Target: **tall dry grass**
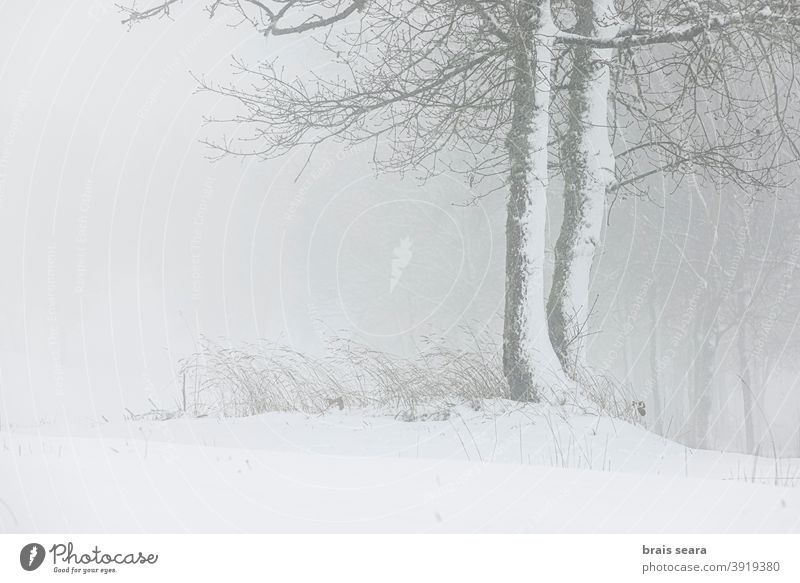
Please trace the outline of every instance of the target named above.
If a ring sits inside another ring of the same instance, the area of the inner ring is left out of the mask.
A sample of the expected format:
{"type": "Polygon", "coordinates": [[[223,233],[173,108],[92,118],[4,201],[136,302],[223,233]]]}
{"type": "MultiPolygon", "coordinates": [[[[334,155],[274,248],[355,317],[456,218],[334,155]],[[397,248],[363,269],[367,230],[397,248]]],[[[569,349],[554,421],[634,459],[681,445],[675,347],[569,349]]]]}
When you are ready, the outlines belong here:
{"type": "MultiPolygon", "coordinates": [[[[330,340],[324,355],[311,355],[284,345],[267,343],[251,344],[236,348],[206,339],[202,340],[198,351],[179,363],[179,415],[241,417],[273,411],[295,411],[318,414],[336,408],[371,408],[409,420],[432,418],[447,418],[454,407],[464,404],[479,409],[485,400],[505,399],[508,388],[503,374],[500,342],[491,337],[471,334],[469,346],[464,349],[452,348],[440,339],[424,338],[418,354],[410,358],[379,351],[353,341],[339,338],[330,340]]],[[[636,422],[638,418],[631,406],[631,392],[622,388],[613,379],[583,371],[580,382],[573,387],[543,395],[545,401],[581,412],[607,415],[636,422]]]]}
{"type": "Polygon", "coordinates": [[[278,344],[248,345],[235,349],[209,340],[203,341],[198,351],[180,363],[181,390],[186,387],[185,409],[190,415],[248,416],[270,411],[299,411],[309,413],[321,413],[333,407],[370,407],[391,411],[404,418],[412,419],[440,414],[459,404],[478,404],[481,400],[503,398],[506,386],[498,351],[493,344],[487,344],[476,338],[472,350],[455,350],[429,339],[414,359],[375,350],[353,341],[339,339],[331,340],[324,356],[315,356],[278,344]]]}

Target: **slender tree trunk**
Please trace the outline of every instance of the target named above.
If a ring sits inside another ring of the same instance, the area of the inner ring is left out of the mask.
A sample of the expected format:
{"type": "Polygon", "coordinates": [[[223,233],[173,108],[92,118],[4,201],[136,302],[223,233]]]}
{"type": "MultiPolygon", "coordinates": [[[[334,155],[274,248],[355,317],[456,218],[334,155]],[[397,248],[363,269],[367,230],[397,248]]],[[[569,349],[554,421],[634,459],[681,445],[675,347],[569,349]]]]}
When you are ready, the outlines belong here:
{"type": "Polygon", "coordinates": [[[719,330],[718,321],[716,317],[717,306],[709,300],[702,306],[701,311],[695,321],[695,342],[694,381],[691,388],[690,413],[691,417],[691,446],[706,449],[710,446],[710,418],[712,393],[714,385],[716,356],[719,339],[719,330]]]}
{"type": "Polygon", "coordinates": [[[743,418],[745,433],[745,447],[747,453],[755,453],[755,442],[753,420],[754,404],[747,346],[745,334],[746,326],[743,322],[737,336],[737,344],[743,407],[743,418]]]}
{"type": "MultiPolygon", "coordinates": [[[[600,237],[604,212],[606,189],[613,176],[614,159],[608,136],[608,96],[610,85],[610,73],[608,63],[613,50],[575,47],[568,99],[570,117],[562,145],[562,157],[564,180],[564,217],[555,249],[555,270],[547,307],[549,331],[554,348],[567,374],[574,379],[582,366],[587,322],[590,308],[589,289],[591,267],[600,237]]],[[[608,33],[616,29],[613,0],[575,0],[577,18],[576,33],[589,36],[608,33]]]]}
{"type": "Polygon", "coordinates": [[[652,413],[654,420],[654,430],[658,435],[663,435],[663,404],[661,395],[660,378],[660,374],[658,362],[658,354],[659,350],[658,341],[658,325],[657,308],[654,301],[650,303],[650,314],[652,325],[651,331],[650,352],[650,365],[652,377],[652,400],[653,404],[652,413]]]}
{"type": "Polygon", "coordinates": [[[513,119],[507,142],[510,159],[510,186],[506,230],[506,284],[503,364],[511,398],[519,400],[539,400],[543,389],[557,389],[566,379],[549,339],[544,301],[545,232],[548,167],[549,102],[554,28],[551,16],[549,0],[522,4],[517,20],[521,26],[514,57],[516,75],[513,93],[513,119]]]}

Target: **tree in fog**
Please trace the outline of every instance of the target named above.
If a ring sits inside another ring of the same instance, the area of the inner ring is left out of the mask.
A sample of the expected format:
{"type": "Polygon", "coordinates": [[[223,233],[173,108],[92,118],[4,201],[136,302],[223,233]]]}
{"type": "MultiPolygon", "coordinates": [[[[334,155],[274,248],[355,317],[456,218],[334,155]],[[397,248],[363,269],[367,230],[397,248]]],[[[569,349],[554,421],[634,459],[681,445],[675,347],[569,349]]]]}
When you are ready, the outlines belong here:
{"type": "MultiPolygon", "coordinates": [[[[221,85],[205,83],[205,88],[239,101],[243,112],[230,121],[252,132],[241,140],[215,144],[225,153],[272,158],[306,145],[311,151],[325,141],[374,144],[373,160],[379,170],[420,170],[429,177],[445,170],[464,173],[473,186],[500,176],[507,196],[504,369],[512,399],[537,399],[545,389],[557,389],[578,376],[588,307],[590,272],[599,237],[607,192],[621,193],[635,189],[641,178],[656,173],[679,173],[698,166],[728,177],[742,149],[768,153],[794,127],[782,122],[764,126],[730,90],[730,77],[742,83],[762,72],[765,91],[776,96],[776,119],[784,119],[782,96],[791,82],[778,76],[785,66],[774,54],[789,55],[796,21],[794,2],[766,4],[733,1],[561,0],[486,0],[209,0],[207,7],[212,17],[224,11],[269,38],[306,33],[330,54],[332,65],[326,78],[287,76],[277,62],[263,62],[254,66],[238,61],[239,71],[251,84],[221,85]],[[555,168],[564,171],[565,218],[556,248],[554,283],[545,307],[545,226],[548,179],[555,168]],[[659,86],[659,77],[667,79],[667,90],[659,86]],[[623,132],[627,143],[613,141],[623,132]]],[[[134,4],[125,10],[128,24],[168,14],[180,0],[165,0],[140,9],[134,4]]],[[[765,182],[774,168],[746,162],[742,174],[765,182]]]]}
{"type": "Polygon", "coordinates": [[[757,452],[756,425],[765,426],[771,424],[759,402],[771,368],[794,334],[779,322],[790,316],[795,305],[800,279],[797,264],[800,242],[796,228],[800,210],[795,200],[760,200],[729,195],[723,199],[717,194],[697,190],[687,196],[694,209],[688,216],[694,225],[683,241],[666,242],[681,248],[680,260],[681,280],[687,288],[698,290],[689,307],[684,297],[675,307],[679,310],[692,310],[694,314],[686,355],[688,414],[681,432],[688,443],[700,447],[709,447],[715,432],[713,402],[717,400],[721,409],[730,402],[740,402],[742,414],[739,425],[744,435],[744,449],[749,453],[757,452]],[[724,374],[730,364],[735,375],[724,374]],[[732,376],[736,379],[735,383],[725,383],[732,376]]]}
{"type": "MultiPolygon", "coordinates": [[[[327,140],[374,144],[374,161],[379,171],[417,169],[430,176],[447,169],[465,173],[472,184],[505,173],[508,195],[504,367],[512,398],[537,398],[536,388],[551,387],[567,382],[548,337],[544,302],[545,270],[545,221],[550,120],[550,82],[557,35],[548,0],[532,2],[486,2],[479,0],[288,1],[271,4],[254,1],[212,2],[208,7],[213,15],[227,8],[268,37],[318,32],[314,38],[329,52],[335,72],[324,78],[286,77],[277,63],[238,64],[241,73],[254,79],[253,87],[205,85],[208,89],[238,99],[245,112],[234,120],[253,129],[252,141],[217,144],[225,151],[268,158],[282,155],[301,145],[312,149],[327,140]]],[[[140,11],[132,5],[125,20],[130,23],[166,14],[177,2],[170,0],[140,11]]]]}
{"type": "Polygon", "coordinates": [[[742,1],[651,1],[575,0],[571,29],[581,36],[606,38],[606,42],[579,42],[569,48],[570,70],[567,90],[563,93],[564,131],[559,140],[564,183],[564,218],[556,245],[554,279],[548,302],[550,334],[565,371],[575,377],[583,362],[583,348],[591,302],[589,295],[590,270],[600,236],[606,197],[645,196],[654,184],[677,189],[687,175],[700,175],[708,188],[734,187],[754,194],[784,184],[782,173],[790,161],[797,161],[797,104],[793,97],[797,23],[797,4],[742,1]]]}
{"type": "Polygon", "coordinates": [[[754,197],[744,192],[720,191],[690,175],[677,191],[660,194],[651,201],[635,201],[612,213],[612,229],[621,224],[632,225],[632,233],[614,232],[608,247],[629,250],[628,254],[603,258],[597,284],[604,300],[599,302],[613,340],[605,333],[593,346],[609,371],[615,359],[626,358],[615,368],[639,398],[647,401],[647,425],[657,432],[695,447],[735,447],[752,453],[772,446],[769,428],[774,422],[764,403],[767,390],[776,387],[779,369],[793,363],[798,344],[796,324],[800,297],[800,273],[798,269],[800,204],[789,189],[754,197]]]}

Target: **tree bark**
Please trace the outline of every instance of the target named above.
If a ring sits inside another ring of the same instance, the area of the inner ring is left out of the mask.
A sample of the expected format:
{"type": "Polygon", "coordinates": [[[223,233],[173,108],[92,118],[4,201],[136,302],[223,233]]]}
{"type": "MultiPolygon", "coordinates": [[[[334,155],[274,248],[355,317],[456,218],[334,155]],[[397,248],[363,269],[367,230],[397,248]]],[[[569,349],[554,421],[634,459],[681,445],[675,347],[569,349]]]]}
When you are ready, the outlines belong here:
{"type": "MultiPolygon", "coordinates": [[[[609,61],[613,50],[579,46],[574,48],[572,71],[569,86],[568,109],[570,117],[561,148],[564,180],[564,217],[555,249],[555,264],[553,282],[547,305],[549,332],[553,346],[567,374],[575,380],[583,364],[586,327],[590,309],[589,288],[591,268],[600,237],[605,206],[606,188],[613,177],[614,159],[608,135],[608,96],[610,85],[609,61]]],[[[577,18],[576,33],[587,36],[615,33],[618,26],[614,19],[614,0],[575,0],[577,18]]]]}
{"type": "Polygon", "coordinates": [[[507,140],[510,160],[510,186],[506,230],[506,275],[503,367],[512,399],[538,401],[543,390],[556,388],[567,381],[549,339],[544,300],[545,231],[548,172],[548,153],[550,78],[555,27],[551,17],[549,0],[522,3],[517,20],[521,25],[514,52],[515,80],[512,98],[514,108],[511,127],[507,140]]]}

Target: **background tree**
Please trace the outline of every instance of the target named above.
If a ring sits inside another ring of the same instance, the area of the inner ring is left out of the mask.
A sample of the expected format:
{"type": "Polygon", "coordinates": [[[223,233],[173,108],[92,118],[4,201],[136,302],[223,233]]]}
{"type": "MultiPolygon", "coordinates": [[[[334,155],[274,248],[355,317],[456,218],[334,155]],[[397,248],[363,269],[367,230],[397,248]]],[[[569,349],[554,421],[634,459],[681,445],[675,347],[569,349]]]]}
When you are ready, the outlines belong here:
{"type": "Polygon", "coordinates": [[[606,197],[647,196],[651,185],[678,189],[687,175],[697,175],[713,188],[734,187],[753,194],[770,191],[786,183],[785,169],[798,160],[798,130],[793,58],[797,54],[798,6],[795,2],[708,1],[704,2],[635,0],[618,2],[610,0],[576,0],[562,4],[558,13],[563,29],[574,32],[567,54],[569,77],[561,108],[566,129],[559,138],[564,182],[564,218],[555,250],[554,276],[548,302],[550,336],[566,372],[575,378],[584,363],[583,349],[588,329],[592,261],[600,239],[606,197]]]}
{"type": "Polygon", "coordinates": [[[765,452],[796,446],[796,436],[791,442],[773,433],[780,415],[785,426],[791,407],[787,395],[792,390],[781,370],[791,370],[797,343],[797,310],[800,287],[797,257],[800,252],[800,236],[797,231],[800,208],[790,188],[784,189],[755,198],[743,192],[717,192],[690,175],[675,193],[671,188],[648,201],[632,199],[619,203],[612,213],[608,247],[619,251],[616,255],[607,254],[602,257],[596,282],[603,330],[593,337],[592,353],[604,372],[617,375],[638,399],[647,401],[647,426],[656,432],[689,445],[765,452]],[[631,225],[632,232],[612,228],[619,224],[631,225]]]}

